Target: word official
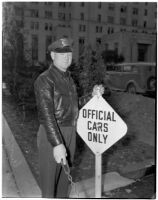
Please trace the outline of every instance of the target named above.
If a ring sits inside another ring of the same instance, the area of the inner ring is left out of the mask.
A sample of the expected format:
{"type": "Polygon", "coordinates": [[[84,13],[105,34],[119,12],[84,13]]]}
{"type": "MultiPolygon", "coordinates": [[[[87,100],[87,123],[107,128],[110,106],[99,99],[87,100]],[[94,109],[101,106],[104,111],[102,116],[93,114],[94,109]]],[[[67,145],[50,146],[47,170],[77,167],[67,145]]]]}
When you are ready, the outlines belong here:
{"type": "Polygon", "coordinates": [[[90,119],[87,121],[88,139],[87,137],[88,141],[90,141],[96,143],[101,143],[105,144],[107,143],[108,133],[108,121],[111,122],[116,122],[115,115],[115,113],[114,112],[106,111],[97,110],[87,109],[83,109],[82,112],[83,119],[84,118],[90,119]],[[98,122],[98,120],[99,120],[101,121],[98,122]],[[94,119],[93,120],[93,121],[90,120],[94,119]],[[95,121],[96,119],[97,121],[95,121]]]}
{"type": "Polygon", "coordinates": [[[114,112],[97,110],[85,109],[83,109],[82,115],[83,113],[83,118],[93,119],[100,120],[112,121],[116,122],[114,112]]]}

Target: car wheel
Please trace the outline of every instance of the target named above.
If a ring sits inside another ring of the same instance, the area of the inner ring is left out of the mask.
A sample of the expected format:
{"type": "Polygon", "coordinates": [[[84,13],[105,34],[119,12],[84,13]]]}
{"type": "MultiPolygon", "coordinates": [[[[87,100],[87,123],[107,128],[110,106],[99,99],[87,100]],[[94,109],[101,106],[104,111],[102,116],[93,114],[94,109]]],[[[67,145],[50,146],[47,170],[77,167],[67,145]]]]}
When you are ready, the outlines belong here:
{"type": "Polygon", "coordinates": [[[131,83],[131,85],[130,83],[127,87],[127,92],[132,94],[136,94],[136,89],[135,85],[131,83]]]}
{"type": "Polygon", "coordinates": [[[156,79],[154,78],[150,78],[148,82],[148,86],[150,90],[155,91],[156,87],[156,79]]]}

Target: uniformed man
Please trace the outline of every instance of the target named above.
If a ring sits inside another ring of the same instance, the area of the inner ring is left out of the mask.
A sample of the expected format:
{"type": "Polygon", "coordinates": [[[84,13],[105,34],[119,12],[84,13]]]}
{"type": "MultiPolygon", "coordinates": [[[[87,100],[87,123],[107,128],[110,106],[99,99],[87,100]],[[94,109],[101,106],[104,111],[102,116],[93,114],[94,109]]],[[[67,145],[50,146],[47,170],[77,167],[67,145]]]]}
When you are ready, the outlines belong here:
{"type": "MultiPolygon", "coordinates": [[[[71,65],[72,59],[72,40],[63,38],[54,42],[48,47],[52,60],[53,61],[48,70],[41,74],[37,79],[34,86],[38,111],[40,125],[38,133],[39,164],[40,178],[40,185],[42,193],[42,197],[49,198],[58,197],[56,198],[68,197],[68,179],[62,167],[61,162],[65,165],[67,161],[71,165],[74,157],[76,140],[76,122],[78,115],[78,101],[76,89],[74,82],[71,77],[67,69],[71,65]]],[[[104,90],[102,86],[99,88],[95,86],[93,90],[93,95],[103,93],[104,90]]]]}

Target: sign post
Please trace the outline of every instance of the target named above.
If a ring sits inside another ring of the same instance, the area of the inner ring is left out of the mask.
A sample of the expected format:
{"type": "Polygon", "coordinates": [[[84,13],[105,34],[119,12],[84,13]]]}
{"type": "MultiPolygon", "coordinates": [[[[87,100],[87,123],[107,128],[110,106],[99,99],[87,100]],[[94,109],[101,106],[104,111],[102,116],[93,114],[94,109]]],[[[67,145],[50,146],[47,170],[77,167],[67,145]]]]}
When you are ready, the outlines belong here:
{"type": "Polygon", "coordinates": [[[102,183],[101,179],[102,175],[102,153],[108,149],[125,135],[127,131],[127,126],[125,123],[109,104],[104,100],[102,96],[99,97],[95,96],[84,106],[83,106],[79,113],[79,117],[77,123],[77,132],[93,152],[95,155],[95,197],[97,198],[101,198],[102,183]]]}
{"type": "Polygon", "coordinates": [[[95,198],[101,198],[102,186],[102,166],[101,168],[102,164],[102,155],[100,154],[96,154],[95,157],[95,198]]]}

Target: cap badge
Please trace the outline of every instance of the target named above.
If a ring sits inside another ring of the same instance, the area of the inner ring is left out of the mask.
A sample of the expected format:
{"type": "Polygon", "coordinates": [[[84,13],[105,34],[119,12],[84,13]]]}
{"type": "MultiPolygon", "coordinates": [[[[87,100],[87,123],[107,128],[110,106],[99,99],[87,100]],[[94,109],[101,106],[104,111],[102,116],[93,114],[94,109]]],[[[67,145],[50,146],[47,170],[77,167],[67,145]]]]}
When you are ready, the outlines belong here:
{"type": "Polygon", "coordinates": [[[65,39],[60,39],[63,46],[63,47],[68,45],[65,39]]]}

